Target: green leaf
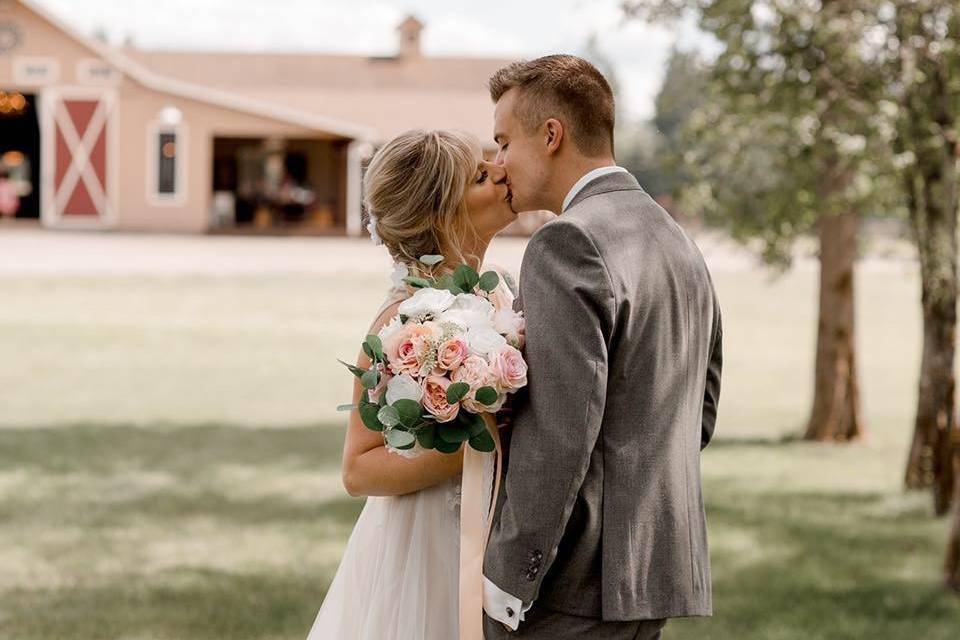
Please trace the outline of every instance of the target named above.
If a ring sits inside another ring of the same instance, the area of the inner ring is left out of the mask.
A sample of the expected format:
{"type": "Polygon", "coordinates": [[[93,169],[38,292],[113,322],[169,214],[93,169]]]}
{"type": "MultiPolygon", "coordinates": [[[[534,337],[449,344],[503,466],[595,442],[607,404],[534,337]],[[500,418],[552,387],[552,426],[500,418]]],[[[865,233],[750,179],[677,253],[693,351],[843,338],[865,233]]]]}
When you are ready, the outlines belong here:
{"type": "Polygon", "coordinates": [[[366,389],[372,389],[376,387],[379,382],[379,372],[375,369],[369,369],[361,376],[361,384],[366,389]]]}
{"type": "Polygon", "coordinates": [[[435,425],[430,425],[419,430],[416,434],[417,440],[424,449],[431,449],[435,448],[436,439],[436,429],[435,425]]]}
{"type": "Polygon", "coordinates": [[[435,438],[435,444],[434,448],[442,453],[448,454],[457,452],[460,449],[461,443],[450,443],[445,441],[441,438],[435,438]]]}
{"type": "Polygon", "coordinates": [[[366,341],[362,345],[362,350],[372,361],[376,361],[376,357],[374,352],[370,345],[366,341]]]}
{"type": "Polygon", "coordinates": [[[399,314],[399,319],[400,317],[401,324],[404,324],[409,320],[409,316],[403,315],[404,314],[399,314]]]}
{"type": "Polygon", "coordinates": [[[462,424],[457,421],[444,422],[437,425],[440,439],[451,444],[455,443],[458,444],[467,441],[470,437],[470,433],[468,429],[464,428],[462,424]]]}
{"type": "Polygon", "coordinates": [[[455,295],[465,293],[455,282],[453,276],[449,274],[447,274],[438,279],[435,286],[438,289],[446,290],[455,295]]]}
{"type": "Polygon", "coordinates": [[[404,282],[415,288],[427,288],[431,287],[431,282],[428,280],[423,278],[410,276],[410,277],[404,278],[404,282]]]}
{"type": "Polygon", "coordinates": [[[495,388],[488,386],[484,386],[477,390],[475,397],[477,402],[486,406],[494,405],[497,402],[499,395],[495,388]]]}
{"type": "Polygon", "coordinates": [[[460,417],[463,427],[468,433],[470,437],[476,436],[488,429],[482,416],[468,412],[461,412],[460,417]]]}
{"type": "Polygon", "coordinates": [[[394,428],[386,432],[386,439],[389,445],[397,449],[407,449],[412,448],[417,438],[410,432],[403,430],[394,428]]]}
{"type": "Polygon", "coordinates": [[[345,404],[337,406],[337,410],[338,412],[345,411],[352,411],[357,408],[357,405],[353,404],[345,404]]]}
{"type": "Polygon", "coordinates": [[[459,382],[450,385],[447,389],[446,394],[447,402],[452,405],[459,402],[469,393],[470,389],[469,383],[459,382]]]}
{"type": "Polygon", "coordinates": [[[388,405],[379,409],[378,416],[378,420],[387,427],[393,427],[400,424],[400,415],[395,407],[388,405]]]}
{"type": "Polygon", "coordinates": [[[381,339],[376,335],[368,335],[364,343],[365,349],[365,352],[368,345],[371,350],[373,355],[368,354],[371,358],[381,361],[385,361],[383,350],[383,345],[381,339]]]}
{"type": "Polygon", "coordinates": [[[342,361],[338,359],[337,361],[347,367],[350,372],[354,375],[359,378],[363,376],[366,370],[347,363],[342,361]]]}
{"type": "Polygon", "coordinates": [[[363,424],[368,428],[374,431],[381,432],[384,430],[384,426],[379,420],[377,416],[380,409],[378,404],[366,402],[361,402],[359,406],[359,411],[363,424]]]}
{"type": "Polygon", "coordinates": [[[400,423],[409,428],[415,428],[421,421],[422,407],[419,402],[409,399],[400,399],[393,403],[392,407],[397,413],[400,423]]]}
{"type": "Polygon", "coordinates": [[[469,441],[470,446],[476,450],[483,452],[491,452],[495,450],[495,443],[492,437],[488,431],[484,430],[481,434],[471,437],[469,441]]]}
{"type": "Polygon", "coordinates": [[[479,281],[479,287],[488,293],[493,292],[497,287],[499,285],[500,279],[499,275],[493,271],[486,271],[481,277],[479,281]]]}
{"type": "Polygon", "coordinates": [[[443,261],[444,257],[441,255],[424,255],[419,258],[419,261],[423,264],[427,266],[434,266],[438,264],[443,261]]]}
{"type": "Polygon", "coordinates": [[[469,293],[473,291],[479,283],[479,276],[474,269],[467,265],[460,265],[455,271],[453,277],[455,284],[461,288],[464,292],[469,293]]]}

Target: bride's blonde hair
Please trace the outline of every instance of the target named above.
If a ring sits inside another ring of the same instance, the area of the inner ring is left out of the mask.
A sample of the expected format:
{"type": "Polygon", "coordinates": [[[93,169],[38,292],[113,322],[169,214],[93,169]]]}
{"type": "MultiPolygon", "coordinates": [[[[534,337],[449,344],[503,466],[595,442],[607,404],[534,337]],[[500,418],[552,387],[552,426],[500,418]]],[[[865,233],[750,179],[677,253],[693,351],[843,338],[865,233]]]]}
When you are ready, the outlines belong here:
{"type": "Polygon", "coordinates": [[[375,231],[396,261],[407,265],[413,275],[442,272],[471,258],[464,254],[463,240],[476,232],[467,213],[464,198],[467,187],[476,174],[481,151],[479,140],[468,134],[446,130],[412,130],[397,136],[377,151],[370,163],[364,178],[364,206],[368,220],[375,219],[375,231]],[[422,255],[442,255],[446,259],[432,271],[418,262],[422,255]]]}

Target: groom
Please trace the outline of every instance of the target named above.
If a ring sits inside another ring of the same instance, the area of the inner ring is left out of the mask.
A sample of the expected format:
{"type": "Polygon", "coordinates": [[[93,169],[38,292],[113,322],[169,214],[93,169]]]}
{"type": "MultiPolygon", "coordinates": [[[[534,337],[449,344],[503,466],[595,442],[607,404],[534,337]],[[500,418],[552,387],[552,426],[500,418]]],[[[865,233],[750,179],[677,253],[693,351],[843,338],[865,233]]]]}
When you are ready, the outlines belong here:
{"type": "Polygon", "coordinates": [[[711,584],[699,457],[713,433],[720,387],[721,355],[720,310],[706,265],[697,247],[627,171],[616,166],[613,153],[614,99],[607,81],[591,64],[575,56],[555,55],[503,67],[488,82],[495,108],[495,135],[515,211],[550,210],[561,215],[532,236],[523,261],[519,302],[525,311],[529,387],[515,405],[509,459],[484,564],[484,627],[487,640],[515,636],[551,639],[658,639],[667,618],[711,615],[711,584]]]}

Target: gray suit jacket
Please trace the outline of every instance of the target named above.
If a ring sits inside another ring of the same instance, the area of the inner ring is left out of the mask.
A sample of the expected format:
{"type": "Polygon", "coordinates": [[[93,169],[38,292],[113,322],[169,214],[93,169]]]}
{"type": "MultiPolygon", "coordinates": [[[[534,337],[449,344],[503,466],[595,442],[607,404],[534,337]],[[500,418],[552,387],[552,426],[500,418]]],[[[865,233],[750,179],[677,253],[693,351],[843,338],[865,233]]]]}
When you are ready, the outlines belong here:
{"type": "Polygon", "coordinates": [[[698,456],[713,434],[720,388],[721,352],[720,309],[705,262],[696,245],[628,173],[599,176],[581,191],[564,214],[537,232],[528,244],[521,271],[520,300],[526,316],[529,387],[517,395],[507,468],[484,565],[484,574],[500,588],[526,602],[569,614],[620,621],[711,615],[711,581],[698,456]]]}

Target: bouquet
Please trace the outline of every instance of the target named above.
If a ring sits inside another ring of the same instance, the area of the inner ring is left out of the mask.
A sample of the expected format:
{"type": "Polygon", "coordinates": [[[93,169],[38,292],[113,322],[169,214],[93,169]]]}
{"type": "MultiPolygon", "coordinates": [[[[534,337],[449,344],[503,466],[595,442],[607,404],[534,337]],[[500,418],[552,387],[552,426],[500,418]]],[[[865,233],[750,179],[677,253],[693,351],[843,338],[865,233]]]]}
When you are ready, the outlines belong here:
{"type": "MultiPolygon", "coordinates": [[[[500,411],[508,396],[527,385],[527,366],[521,352],[524,340],[524,317],[512,309],[512,294],[494,270],[480,274],[468,265],[460,265],[453,273],[437,278],[406,277],[402,280],[416,292],[399,306],[398,313],[375,335],[368,335],[361,346],[373,364],[366,370],[340,361],[358,378],[364,390],[357,405],[341,405],[340,410],[357,410],[366,428],[382,433],[389,448],[405,453],[417,447],[453,454],[466,442],[477,451],[490,452],[495,446],[482,414],[500,411]]],[[[430,268],[443,261],[443,256],[424,256],[419,260],[430,268]]]]}

